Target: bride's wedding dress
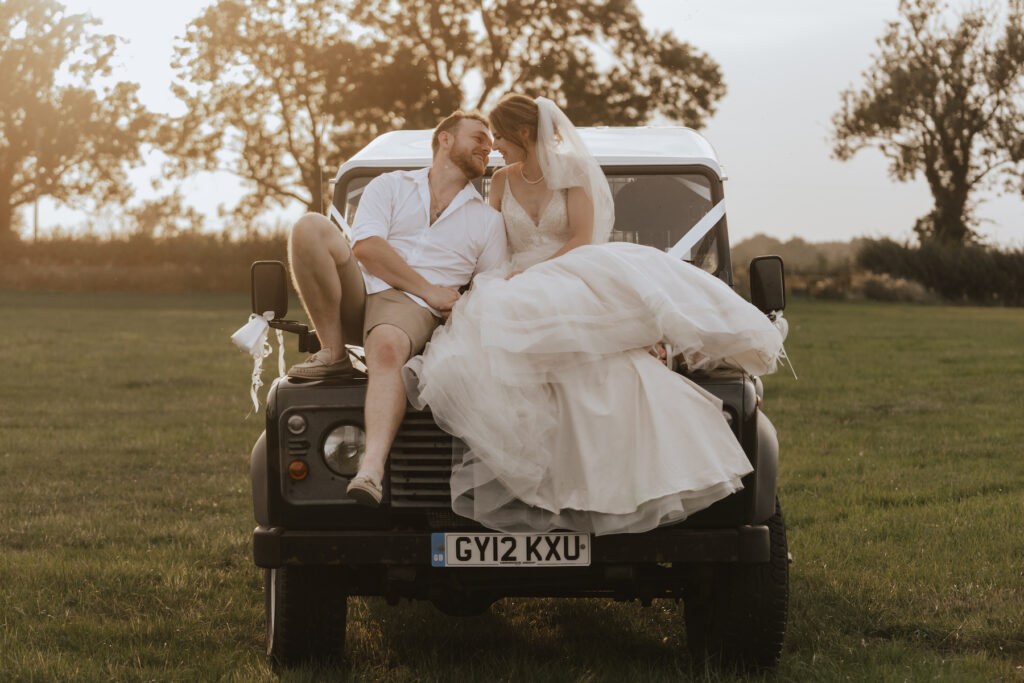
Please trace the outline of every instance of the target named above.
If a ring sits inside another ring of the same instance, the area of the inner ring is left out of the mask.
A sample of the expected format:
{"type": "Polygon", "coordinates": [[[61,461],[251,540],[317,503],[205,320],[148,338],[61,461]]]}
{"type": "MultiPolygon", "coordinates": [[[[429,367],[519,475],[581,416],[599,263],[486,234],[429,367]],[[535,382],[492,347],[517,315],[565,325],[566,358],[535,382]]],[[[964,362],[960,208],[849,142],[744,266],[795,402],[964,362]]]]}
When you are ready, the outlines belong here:
{"type": "Polygon", "coordinates": [[[418,408],[428,404],[438,425],[467,443],[467,451],[454,459],[451,480],[453,511],[500,531],[582,530],[600,534],[643,531],[684,518],[741,488],[741,478],[753,469],[722,415],[720,400],[649,355],[647,348],[662,340],[684,355],[690,367],[711,367],[726,361],[758,376],[774,370],[783,337],[767,318],[717,278],[653,248],[623,243],[581,246],[556,259],[544,261],[569,238],[565,190],[556,190],[536,225],[507,187],[501,205],[512,253],[511,270],[527,269],[508,281],[501,274],[477,276],[472,290],[457,303],[447,324],[436,332],[423,353],[406,364],[405,377],[410,399],[418,408]]]}

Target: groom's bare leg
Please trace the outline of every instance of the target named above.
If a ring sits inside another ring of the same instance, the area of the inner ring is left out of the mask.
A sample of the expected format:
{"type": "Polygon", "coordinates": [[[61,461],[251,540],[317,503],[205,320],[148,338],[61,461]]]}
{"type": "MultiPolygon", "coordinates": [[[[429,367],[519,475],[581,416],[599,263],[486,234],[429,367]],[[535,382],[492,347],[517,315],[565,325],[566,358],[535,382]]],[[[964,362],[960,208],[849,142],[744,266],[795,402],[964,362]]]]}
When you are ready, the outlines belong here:
{"type": "Polygon", "coordinates": [[[352,257],[351,250],[338,228],[325,216],[310,212],[299,219],[293,227],[289,237],[288,252],[294,283],[304,307],[320,339],[322,348],[332,349],[334,361],[345,355],[341,319],[342,282],[339,273],[352,257]]]}
{"type": "Polygon", "coordinates": [[[365,347],[368,375],[368,383],[365,404],[366,448],[359,471],[378,482],[382,481],[386,460],[406,408],[406,395],[400,370],[410,357],[411,343],[407,334],[395,325],[381,324],[374,327],[366,338],[365,347]]]}

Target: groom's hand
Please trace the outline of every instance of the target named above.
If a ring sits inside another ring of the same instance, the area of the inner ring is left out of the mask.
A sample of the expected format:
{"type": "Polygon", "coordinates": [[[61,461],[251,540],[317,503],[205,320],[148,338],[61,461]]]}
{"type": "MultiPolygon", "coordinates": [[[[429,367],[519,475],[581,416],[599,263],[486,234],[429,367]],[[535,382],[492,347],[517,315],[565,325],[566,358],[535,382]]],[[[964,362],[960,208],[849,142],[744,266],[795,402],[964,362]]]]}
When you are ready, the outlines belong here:
{"type": "Polygon", "coordinates": [[[441,312],[443,318],[447,318],[453,307],[460,297],[459,292],[453,288],[435,285],[432,285],[422,298],[432,307],[441,312]]]}

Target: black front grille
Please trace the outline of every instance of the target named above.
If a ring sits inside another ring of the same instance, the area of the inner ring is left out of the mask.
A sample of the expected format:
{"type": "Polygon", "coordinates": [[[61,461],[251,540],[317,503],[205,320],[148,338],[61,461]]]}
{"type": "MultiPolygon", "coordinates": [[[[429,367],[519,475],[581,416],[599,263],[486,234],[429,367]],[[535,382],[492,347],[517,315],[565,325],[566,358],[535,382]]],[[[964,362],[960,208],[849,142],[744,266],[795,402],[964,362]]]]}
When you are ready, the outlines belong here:
{"type": "Polygon", "coordinates": [[[450,483],[449,483],[453,450],[455,439],[440,429],[434,422],[429,412],[410,413],[402,421],[392,446],[390,456],[390,487],[392,508],[419,509],[426,511],[451,511],[450,483]]]}

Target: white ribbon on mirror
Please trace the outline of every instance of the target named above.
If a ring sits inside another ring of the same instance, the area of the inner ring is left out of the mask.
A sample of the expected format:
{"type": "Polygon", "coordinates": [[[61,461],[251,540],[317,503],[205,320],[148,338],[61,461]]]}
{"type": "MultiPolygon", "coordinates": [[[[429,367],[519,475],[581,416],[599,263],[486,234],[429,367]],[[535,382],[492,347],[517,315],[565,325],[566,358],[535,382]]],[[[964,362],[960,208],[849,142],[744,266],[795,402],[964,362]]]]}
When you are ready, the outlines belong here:
{"type": "MultiPolygon", "coordinates": [[[[259,409],[258,389],[263,386],[262,377],[262,367],[263,359],[270,355],[273,349],[268,340],[269,322],[274,319],[274,311],[266,311],[263,315],[251,314],[248,322],[231,335],[231,340],[239,350],[249,354],[254,360],[250,389],[250,395],[256,413],[259,409]]],[[[283,333],[279,328],[276,332],[278,347],[278,378],[283,377],[285,373],[285,367],[283,333]]]]}
{"type": "MultiPolygon", "coordinates": [[[[784,318],[783,311],[777,310],[770,313],[768,317],[781,335],[783,340],[787,339],[789,328],[788,320],[784,318]]],[[[783,361],[789,368],[795,379],[798,379],[795,369],[783,345],[780,345],[779,360],[783,361]]]]}

